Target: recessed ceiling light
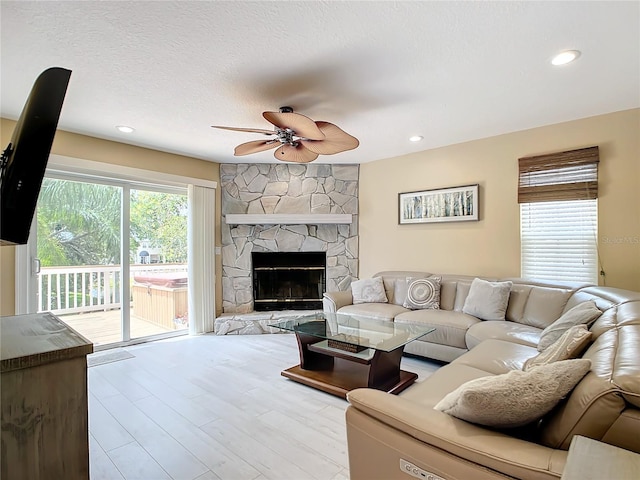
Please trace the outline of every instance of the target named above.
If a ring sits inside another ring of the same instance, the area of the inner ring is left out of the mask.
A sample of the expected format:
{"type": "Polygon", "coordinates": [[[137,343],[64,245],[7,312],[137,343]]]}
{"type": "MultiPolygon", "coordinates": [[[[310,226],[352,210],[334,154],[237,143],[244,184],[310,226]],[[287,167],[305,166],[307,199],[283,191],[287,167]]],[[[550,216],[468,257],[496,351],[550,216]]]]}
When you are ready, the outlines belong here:
{"type": "Polygon", "coordinates": [[[577,59],[581,54],[581,52],[577,50],[569,50],[560,53],[554,57],[551,61],[552,65],[558,66],[567,64],[577,59]]]}
{"type": "Polygon", "coordinates": [[[132,133],[136,130],[135,129],[129,126],[121,125],[119,125],[115,128],[119,131],[125,133],[132,133]]]}
{"type": "Polygon", "coordinates": [[[416,135],[411,137],[408,139],[412,142],[417,142],[423,139],[424,137],[422,136],[416,135]]]}

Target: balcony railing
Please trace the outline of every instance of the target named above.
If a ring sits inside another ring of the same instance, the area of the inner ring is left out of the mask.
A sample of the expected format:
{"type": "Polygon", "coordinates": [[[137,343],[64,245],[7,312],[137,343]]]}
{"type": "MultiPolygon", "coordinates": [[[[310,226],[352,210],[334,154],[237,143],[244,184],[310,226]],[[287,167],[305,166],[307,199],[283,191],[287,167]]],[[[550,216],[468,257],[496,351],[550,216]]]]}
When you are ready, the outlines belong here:
{"type": "MultiPolygon", "coordinates": [[[[121,308],[122,303],[120,298],[121,282],[120,264],[106,266],[50,267],[42,267],[38,277],[38,311],[50,311],[56,314],[78,313],[92,311],[117,309],[121,308]]],[[[144,265],[131,265],[130,269],[132,285],[134,275],[153,273],[187,272],[187,264],[149,264],[144,265]]],[[[127,301],[131,304],[131,293],[129,292],[127,301]]]]}

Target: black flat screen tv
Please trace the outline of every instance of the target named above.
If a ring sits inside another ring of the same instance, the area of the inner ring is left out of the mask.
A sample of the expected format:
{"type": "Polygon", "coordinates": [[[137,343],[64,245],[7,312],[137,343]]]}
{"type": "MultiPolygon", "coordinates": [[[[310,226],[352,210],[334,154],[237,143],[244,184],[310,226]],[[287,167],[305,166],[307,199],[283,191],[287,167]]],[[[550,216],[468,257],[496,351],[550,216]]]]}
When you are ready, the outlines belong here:
{"type": "Polygon", "coordinates": [[[42,72],[36,80],[33,86],[16,125],[9,144],[2,154],[0,180],[1,184],[0,213],[0,245],[13,245],[26,244],[45,171],[70,77],[71,70],[58,67],[53,67],[42,72]]]}

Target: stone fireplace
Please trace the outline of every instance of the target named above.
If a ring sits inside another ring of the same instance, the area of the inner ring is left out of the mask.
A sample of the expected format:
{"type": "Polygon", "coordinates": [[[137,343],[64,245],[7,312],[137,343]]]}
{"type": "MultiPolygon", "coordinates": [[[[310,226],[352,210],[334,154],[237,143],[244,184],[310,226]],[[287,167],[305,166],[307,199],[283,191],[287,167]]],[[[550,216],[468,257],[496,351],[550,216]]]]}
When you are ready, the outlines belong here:
{"type": "Polygon", "coordinates": [[[263,252],[293,253],[320,252],[326,257],[324,291],[345,290],[358,274],[358,165],[283,164],[222,164],[220,168],[222,199],[222,284],[224,313],[248,313],[261,309],[256,304],[254,296],[253,254],[263,252]],[[282,223],[274,223],[274,218],[287,219],[282,223]]]}

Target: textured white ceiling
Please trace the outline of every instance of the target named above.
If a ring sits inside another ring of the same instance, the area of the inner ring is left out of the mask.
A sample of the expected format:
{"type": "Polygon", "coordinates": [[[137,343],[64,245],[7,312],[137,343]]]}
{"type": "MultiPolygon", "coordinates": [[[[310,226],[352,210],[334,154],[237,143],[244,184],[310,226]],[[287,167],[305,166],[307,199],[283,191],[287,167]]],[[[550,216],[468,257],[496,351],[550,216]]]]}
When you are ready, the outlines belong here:
{"type": "Polygon", "coordinates": [[[287,104],[311,118],[335,123],[362,142],[357,150],[318,158],[317,163],[361,163],[509,132],[621,110],[640,107],[640,1],[615,2],[350,2],[96,1],[16,2],[1,0],[0,5],[1,65],[1,115],[16,120],[37,75],[49,66],[62,66],[73,71],[59,125],[60,129],[220,162],[275,162],[271,152],[234,158],[233,146],[264,136],[212,129],[210,125],[269,128],[261,113],[287,104]],[[580,60],[564,67],[551,67],[549,57],[565,49],[581,49],[580,60]],[[136,127],[136,133],[125,136],[114,129],[119,123],[136,127]],[[410,135],[424,135],[423,142],[409,143],[410,135]]]}

